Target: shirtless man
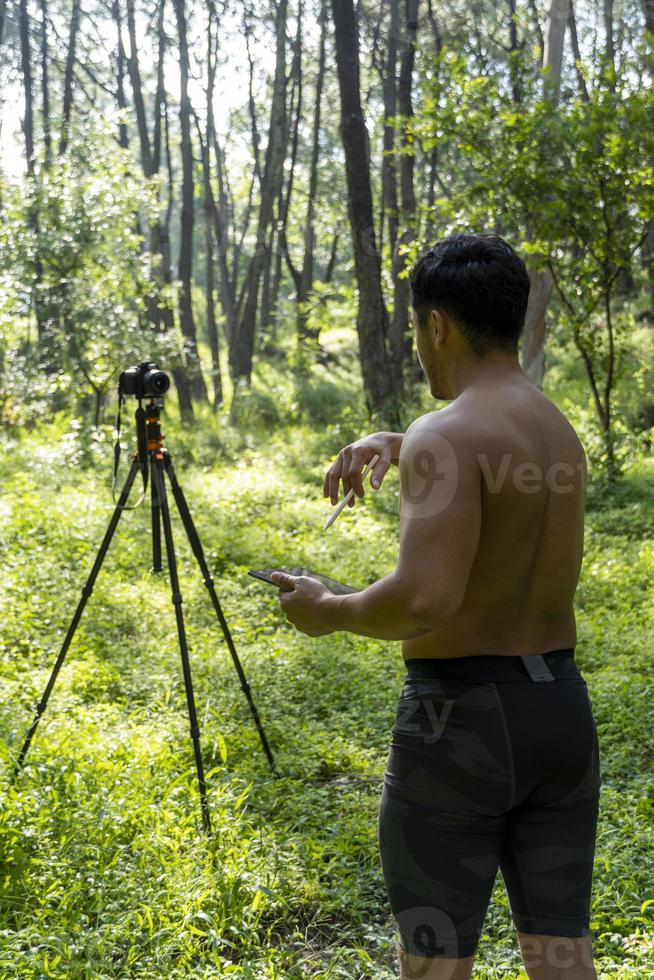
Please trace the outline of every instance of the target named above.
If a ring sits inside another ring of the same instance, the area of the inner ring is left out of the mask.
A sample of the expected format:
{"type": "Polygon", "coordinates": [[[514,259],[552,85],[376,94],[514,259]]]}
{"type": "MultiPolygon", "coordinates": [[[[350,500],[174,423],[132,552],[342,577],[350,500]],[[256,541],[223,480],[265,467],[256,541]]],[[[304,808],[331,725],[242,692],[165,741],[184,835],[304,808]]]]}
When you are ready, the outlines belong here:
{"type": "Polygon", "coordinates": [[[324,493],[336,504],[340,486],[363,498],[362,470],[375,453],[379,455],[370,483],[377,490],[392,463],[400,464],[400,525],[398,561],[392,572],[359,593],[336,597],[313,579],[276,574],[281,604],[290,622],[311,637],[342,630],[386,640],[401,640],[407,674],[399,702],[383,787],[379,823],[381,862],[391,907],[399,929],[401,978],[468,980],[497,870],[501,870],[529,980],[586,980],[594,977],[589,919],[600,779],[597,733],[585,682],[574,660],[576,629],[573,601],[582,562],[586,471],[585,452],[572,426],[552,402],[526,379],[518,361],[518,341],[524,322],[530,282],[523,262],[503,239],[492,235],[455,235],[441,241],[422,256],[411,273],[413,320],[418,356],[433,396],[451,403],[415,420],[404,433],[378,432],[344,448],[325,476],[324,493]]]}

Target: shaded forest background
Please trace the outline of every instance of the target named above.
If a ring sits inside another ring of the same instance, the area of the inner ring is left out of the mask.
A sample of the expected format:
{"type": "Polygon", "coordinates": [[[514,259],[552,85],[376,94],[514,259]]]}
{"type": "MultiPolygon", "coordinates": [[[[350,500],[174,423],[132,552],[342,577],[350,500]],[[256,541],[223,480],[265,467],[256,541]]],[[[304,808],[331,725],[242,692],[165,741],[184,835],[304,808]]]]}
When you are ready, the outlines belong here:
{"type": "Polygon", "coordinates": [[[647,392],[654,299],[654,105],[651,97],[653,0],[507,0],[497,3],[450,0],[269,0],[152,0],[0,0],[0,56],[4,174],[0,179],[0,419],[10,427],[56,411],[85,412],[98,427],[119,371],[139,358],[156,357],[173,373],[180,413],[190,419],[202,403],[236,412],[263,363],[277,362],[310,387],[313,368],[339,359],[321,340],[326,327],[343,326],[357,355],[362,403],[371,417],[394,427],[405,423],[420,376],[410,331],[407,269],[423,246],[453,230],[489,230],[505,235],[527,259],[533,286],[520,358],[529,377],[541,387],[553,344],[571,351],[584,377],[593,455],[613,483],[634,442],[647,448],[654,406],[647,392]],[[617,404],[616,389],[625,369],[638,396],[617,404]]]}

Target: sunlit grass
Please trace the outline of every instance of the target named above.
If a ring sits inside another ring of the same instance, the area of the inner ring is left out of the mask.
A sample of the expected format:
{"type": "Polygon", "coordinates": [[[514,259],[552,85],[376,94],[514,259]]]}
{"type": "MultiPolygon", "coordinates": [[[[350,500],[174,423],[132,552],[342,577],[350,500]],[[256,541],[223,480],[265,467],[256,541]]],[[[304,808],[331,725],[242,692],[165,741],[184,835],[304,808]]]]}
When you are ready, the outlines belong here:
{"type": "MultiPolygon", "coordinates": [[[[232,428],[225,416],[183,427],[170,411],[163,428],[216,581],[217,590],[277,762],[278,775],[271,774],[211,606],[177,516],[173,523],[215,837],[203,837],[174,615],[167,576],[151,574],[150,508],[125,513],[16,787],[8,788],[8,775],[48,677],[111,512],[109,445],[89,447],[61,421],[16,441],[4,460],[0,513],[1,594],[4,617],[0,662],[1,787],[0,826],[0,978],[111,977],[392,978],[395,934],[377,856],[376,817],[389,734],[402,671],[398,646],[340,633],[311,640],[286,625],[273,590],[247,576],[249,566],[304,563],[362,586],[391,569],[397,548],[397,472],[391,471],[379,495],[370,491],[326,533],[321,528],[332,506],[322,496],[323,471],[349,432],[359,434],[365,424],[355,413],[320,425],[300,417],[284,428],[257,414],[258,394],[250,396],[252,427],[232,428]]],[[[603,783],[592,918],[600,976],[620,980],[654,973],[651,833],[654,791],[647,735],[650,725],[654,560],[651,525],[654,480],[651,459],[634,464],[612,496],[599,485],[589,496],[585,565],[578,595],[579,662],[586,677],[600,733],[603,783]]],[[[478,956],[478,978],[524,977],[502,882],[498,875],[478,956]]],[[[293,404],[292,380],[283,378],[276,407],[293,404]]]]}

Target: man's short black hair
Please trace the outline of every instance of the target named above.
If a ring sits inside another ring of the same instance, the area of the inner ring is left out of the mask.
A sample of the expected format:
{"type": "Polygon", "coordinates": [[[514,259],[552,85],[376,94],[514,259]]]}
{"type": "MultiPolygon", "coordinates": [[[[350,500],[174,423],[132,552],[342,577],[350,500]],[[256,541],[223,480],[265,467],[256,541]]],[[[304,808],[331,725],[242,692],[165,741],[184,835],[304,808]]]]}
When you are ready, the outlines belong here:
{"type": "Polygon", "coordinates": [[[413,306],[423,326],[430,309],[443,309],[453,318],[475,354],[482,356],[494,349],[516,352],[526,313],[530,282],[525,264],[506,241],[494,234],[463,234],[452,234],[436,244],[420,257],[410,274],[413,306]]]}

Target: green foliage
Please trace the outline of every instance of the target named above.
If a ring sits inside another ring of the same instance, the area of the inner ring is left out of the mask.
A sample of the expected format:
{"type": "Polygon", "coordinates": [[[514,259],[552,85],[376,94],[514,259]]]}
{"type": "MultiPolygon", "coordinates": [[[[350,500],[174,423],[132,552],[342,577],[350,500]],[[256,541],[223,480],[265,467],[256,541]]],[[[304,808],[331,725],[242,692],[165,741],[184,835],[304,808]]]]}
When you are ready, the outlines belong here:
{"type": "Polygon", "coordinates": [[[0,262],[4,271],[0,304],[0,408],[5,422],[25,422],[39,416],[45,406],[60,408],[74,404],[73,399],[90,395],[100,403],[117,370],[146,356],[170,356],[175,346],[171,338],[155,334],[145,326],[144,309],[149,287],[147,262],[137,225],[147,224],[154,206],[154,188],[134,175],[130,157],[117,148],[109,131],[77,128],[66,155],[47,166],[42,162],[33,180],[26,184],[3,181],[2,192],[4,208],[0,230],[0,262]],[[40,322],[38,344],[26,325],[31,311],[40,322]],[[33,286],[38,300],[30,312],[30,297],[33,286]]]}
{"type": "Polygon", "coordinates": [[[509,237],[537,270],[548,270],[553,277],[556,300],[556,330],[574,343],[586,369],[596,421],[596,439],[602,440],[601,456],[611,479],[630,450],[624,443],[625,426],[612,417],[613,386],[636,325],[630,292],[644,293],[647,269],[638,267],[634,257],[643,245],[654,214],[654,105],[648,87],[633,87],[628,70],[611,86],[602,83],[592,90],[588,101],[578,98],[556,105],[542,94],[537,77],[525,87],[522,103],[516,104],[498,76],[474,74],[467,57],[446,50],[425,85],[423,107],[414,126],[425,150],[435,150],[460,176],[436,202],[432,219],[445,230],[467,228],[495,230],[509,237]],[[628,279],[635,277],[635,290],[628,279]]]}

